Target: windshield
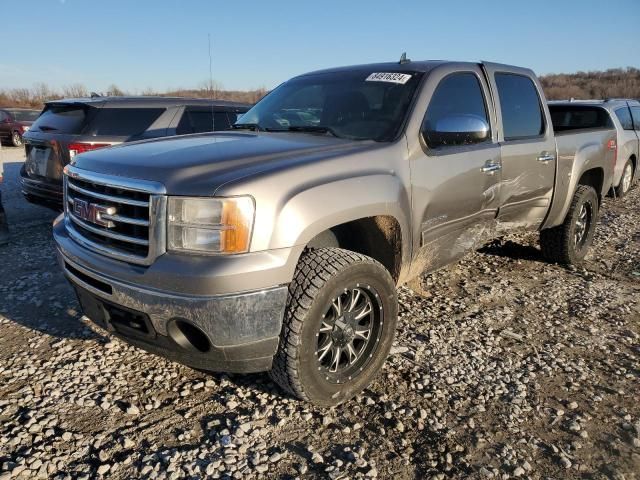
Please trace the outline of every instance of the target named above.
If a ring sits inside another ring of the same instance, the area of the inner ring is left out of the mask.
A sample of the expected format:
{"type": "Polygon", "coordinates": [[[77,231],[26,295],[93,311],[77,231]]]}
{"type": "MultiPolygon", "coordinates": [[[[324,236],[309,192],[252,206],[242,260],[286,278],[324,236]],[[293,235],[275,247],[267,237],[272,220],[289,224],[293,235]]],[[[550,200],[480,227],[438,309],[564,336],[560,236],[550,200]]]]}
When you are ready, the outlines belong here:
{"type": "Polygon", "coordinates": [[[422,74],[418,72],[376,72],[359,70],[307,75],[290,80],[273,91],[246,113],[236,125],[236,128],[244,126],[266,131],[292,131],[330,134],[343,138],[362,140],[391,141],[397,136],[406,116],[422,74]]]}
{"type": "Polygon", "coordinates": [[[40,113],[40,111],[36,110],[9,110],[10,114],[18,121],[28,122],[32,122],[36,120],[40,113]]]}

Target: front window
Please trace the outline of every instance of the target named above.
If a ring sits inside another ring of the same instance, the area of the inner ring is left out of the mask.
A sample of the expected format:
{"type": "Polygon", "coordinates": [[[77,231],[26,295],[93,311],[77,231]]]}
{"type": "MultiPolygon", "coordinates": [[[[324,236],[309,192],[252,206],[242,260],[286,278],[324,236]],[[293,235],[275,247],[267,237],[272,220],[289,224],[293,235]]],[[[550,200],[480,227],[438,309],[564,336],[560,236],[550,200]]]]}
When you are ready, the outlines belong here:
{"type": "Polygon", "coordinates": [[[280,86],[243,115],[236,127],[247,127],[270,131],[316,132],[354,140],[392,141],[399,134],[422,76],[420,72],[376,72],[360,70],[315,74],[295,78],[280,86]]]}
{"type": "Polygon", "coordinates": [[[626,130],[634,130],[632,117],[629,108],[625,107],[616,110],[615,109],[615,113],[619,120],[623,129],[626,130]]]}

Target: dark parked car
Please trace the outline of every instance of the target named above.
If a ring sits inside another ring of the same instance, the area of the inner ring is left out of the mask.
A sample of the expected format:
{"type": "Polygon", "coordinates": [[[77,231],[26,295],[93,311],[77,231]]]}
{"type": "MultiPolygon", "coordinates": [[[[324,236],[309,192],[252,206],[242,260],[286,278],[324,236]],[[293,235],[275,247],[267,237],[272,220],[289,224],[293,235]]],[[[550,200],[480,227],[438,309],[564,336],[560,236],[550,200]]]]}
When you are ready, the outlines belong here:
{"type": "Polygon", "coordinates": [[[251,106],[244,104],[214,100],[159,97],[95,97],[79,99],[70,99],[48,102],[40,116],[24,137],[26,160],[21,172],[23,193],[28,201],[58,209],[62,209],[62,171],[75,155],[88,151],[111,146],[125,142],[168,136],[226,130],[251,106]]]}
{"type": "Polygon", "coordinates": [[[30,128],[32,124],[40,114],[40,110],[16,108],[0,108],[0,142],[9,142],[16,147],[22,146],[23,142],[23,136],[30,128]]]}

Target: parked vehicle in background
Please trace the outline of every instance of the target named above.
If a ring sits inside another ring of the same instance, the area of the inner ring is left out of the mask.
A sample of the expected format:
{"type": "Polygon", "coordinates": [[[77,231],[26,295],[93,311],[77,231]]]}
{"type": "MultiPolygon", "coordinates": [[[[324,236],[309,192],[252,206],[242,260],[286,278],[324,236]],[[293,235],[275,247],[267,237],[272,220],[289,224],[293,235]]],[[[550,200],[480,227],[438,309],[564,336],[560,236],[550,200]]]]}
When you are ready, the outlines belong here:
{"type": "Polygon", "coordinates": [[[560,101],[548,102],[555,131],[591,128],[607,128],[610,124],[615,127],[617,134],[617,152],[613,180],[613,193],[618,197],[624,197],[634,183],[640,176],[638,165],[638,159],[640,159],[640,102],[634,100],[614,99],[600,101],[596,100],[574,101],[560,101]]]}
{"type": "Polygon", "coordinates": [[[24,137],[26,153],[26,160],[21,172],[23,193],[28,201],[60,209],[62,208],[62,170],[74,156],[84,152],[132,141],[160,137],[226,130],[250,107],[246,104],[214,100],[164,97],[98,97],[60,100],[47,103],[41,115],[24,137]]]}
{"type": "Polygon", "coordinates": [[[9,240],[9,234],[8,225],[5,212],[3,207],[2,200],[2,185],[4,178],[3,176],[4,172],[4,166],[3,159],[2,146],[0,142],[0,246],[7,244],[9,240]]]}
{"type": "Polygon", "coordinates": [[[552,262],[580,263],[593,240],[601,198],[611,188],[616,134],[613,128],[566,130],[555,135],[540,83],[531,70],[499,64],[434,61],[404,61],[339,68],[298,76],[275,89],[244,115],[231,132],[154,140],[87,153],[65,168],[65,213],[55,221],[53,231],[61,266],[77,292],[84,313],[93,321],[134,345],[200,369],[240,372],[270,371],[273,379],[289,393],[318,405],[337,405],[364,389],[384,363],[393,341],[397,320],[397,285],[452,262],[498,233],[518,228],[539,231],[543,255],[552,262]]]}
{"type": "Polygon", "coordinates": [[[20,147],[23,143],[23,136],[30,128],[32,124],[40,114],[40,110],[17,108],[0,108],[0,142],[4,142],[9,143],[15,147],[20,147]]]}

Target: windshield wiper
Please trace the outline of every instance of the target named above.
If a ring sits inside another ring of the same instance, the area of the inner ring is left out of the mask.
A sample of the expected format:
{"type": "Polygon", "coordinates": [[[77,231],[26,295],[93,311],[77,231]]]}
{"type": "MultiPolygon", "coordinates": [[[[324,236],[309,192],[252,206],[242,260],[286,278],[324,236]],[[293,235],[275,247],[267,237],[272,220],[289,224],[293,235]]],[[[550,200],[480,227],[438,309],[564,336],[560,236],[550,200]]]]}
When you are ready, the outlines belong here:
{"type": "Polygon", "coordinates": [[[309,125],[307,126],[290,126],[287,130],[291,132],[327,133],[328,133],[337,138],[341,138],[331,127],[325,126],[313,126],[309,125]]]}
{"type": "Polygon", "coordinates": [[[232,125],[233,130],[234,129],[247,129],[255,131],[265,131],[265,129],[261,127],[258,123],[239,123],[241,124],[236,124],[232,125]]]}
{"type": "Polygon", "coordinates": [[[44,125],[39,126],[37,127],[42,131],[49,131],[58,130],[57,128],[44,125]]]}

